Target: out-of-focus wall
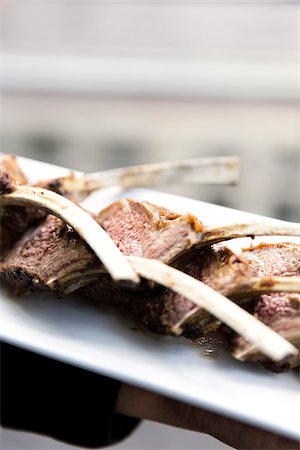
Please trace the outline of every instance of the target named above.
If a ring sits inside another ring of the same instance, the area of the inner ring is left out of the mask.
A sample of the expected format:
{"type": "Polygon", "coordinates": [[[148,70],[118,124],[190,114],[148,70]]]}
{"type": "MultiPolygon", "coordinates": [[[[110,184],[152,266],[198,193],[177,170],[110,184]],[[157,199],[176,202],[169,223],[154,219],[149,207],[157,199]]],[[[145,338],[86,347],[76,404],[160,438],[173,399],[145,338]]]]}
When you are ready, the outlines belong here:
{"type": "Polygon", "coordinates": [[[164,190],[259,213],[294,220],[299,219],[298,189],[299,175],[299,151],[296,136],[297,125],[296,121],[297,113],[295,105],[285,105],[201,102],[183,102],[176,100],[168,102],[150,100],[98,99],[27,96],[10,96],[4,100],[5,110],[5,125],[4,150],[34,158],[45,160],[83,171],[91,171],[146,162],[189,157],[237,154],[241,159],[241,176],[239,187],[159,186],[164,190]]]}
{"type": "Polygon", "coordinates": [[[299,59],[297,32],[299,25],[299,7],[295,4],[241,2],[237,4],[204,3],[186,4],[170,2],[153,4],[58,2],[8,2],[4,5],[3,26],[4,69],[2,102],[4,111],[2,129],[2,150],[40,159],[86,171],[167,159],[214,155],[239,154],[242,164],[240,187],[193,187],[183,186],[167,187],[170,191],[259,213],[296,221],[300,219],[298,200],[299,192],[299,80],[297,74],[299,59]]]}

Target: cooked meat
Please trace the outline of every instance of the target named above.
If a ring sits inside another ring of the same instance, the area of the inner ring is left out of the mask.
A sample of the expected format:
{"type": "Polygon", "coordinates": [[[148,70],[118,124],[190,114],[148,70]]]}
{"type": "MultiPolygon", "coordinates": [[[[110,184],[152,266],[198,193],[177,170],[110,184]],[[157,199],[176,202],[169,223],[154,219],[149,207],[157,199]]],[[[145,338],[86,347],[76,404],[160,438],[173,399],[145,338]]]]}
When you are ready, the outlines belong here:
{"type": "MultiPolygon", "coordinates": [[[[110,284],[103,285],[103,279],[87,285],[82,289],[83,294],[95,300],[102,301],[112,305],[132,312],[151,330],[160,333],[176,334],[178,324],[187,316],[183,328],[183,334],[189,337],[197,337],[205,331],[210,331],[220,325],[213,316],[200,309],[191,301],[179,294],[169,289],[160,287],[148,292],[144,292],[142,296],[138,293],[133,293],[114,287],[110,284]]],[[[237,256],[228,248],[217,245],[200,250],[194,250],[181,255],[172,262],[174,266],[197,279],[202,281],[223,294],[229,296],[243,287],[241,281],[256,274],[248,267],[247,263],[237,256]]]]}
{"type": "Polygon", "coordinates": [[[299,244],[295,244],[288,242],[281,242],[283,243],[271,244],[261,244],[253,248],[244,249],[242,255],[244,259],[248,261],[249,265],[260,275],[271,276],[297,276],[300,272],[300,249],[299,244]]]}
{"type": "MultiPolygon", "coordinates": [[[[71,291],[99,277],[99,262],[95,255],[83,241],[79,239],[77,234],[60,220],[49,215],[40,226],[27,232],[8,254],[1,265],[2,277],[15,286],[18,292],[36,290],[47,285],[52,278],[57,278],[57,288],[62,295],[71,291]],[[83,272],[92,270],[95,269],[94,277],[89,274],[86,278],[83,272]],[[30,284],[29,279],[34,280],[30,284]]],[[[122,200],[115,203],[101,212],[97,219],[102,226],[107,231],[123,253],[127,255],[133,255],[159,259],[164,262],[168,262],[178,254],[189,249],[193,242],[193,238],[202,225],[191,215],[179,215],[146,202],[137,202],[130,200],[122,200]]]]}
{"type": "Polygon", "coordinates": [[[28,230],[9,252],[1,265],[1,277],[14,286],[17,293],[24,294],[34,291],[47,288],[47,284],[50,279],[61,275],[66,276],[72,271],[77,272],[89,262],[91,268],[93,263],[99,267],[99,262],[92,251],[88,247],[69,226],[65,225],[61,220],[49,214],[40,226],[28,230]]]}
{"type": "MultiPolygon", "coordinates": [[[[256,275],[255,271],[251,269],[243,259],[228,248],[218,244],[198,250],[195,250],[179,257],[174,264],[180,270],[207,284],[211,287],[227,297],[231,297],[243,291],[247,285],[248,279],[256,275]]],[[[215,318],[205,311],[198,308],[189,300],[170,290],[166,290],[163,301],[166,306],[163,317],[164,323],[167,323],[170,329],[176,332],[176,328],[183,322],[183,333],[187,336],[195,337],[201,332],[207,332],[215,330],[219,325],[215,318]]]]}
{"type": "MultiPolygon", "coordinates": [[[[283,293],[275,293],[265,294],[250,300],[252,305],[251,310],[255,317],[282,335],[297,347],[300,348],[300,294],[296,293],[283,293]]],[[[295,244],[287,243],[281,243],[279,244],[263,244],[256,247],[243,251],[243,257],[248,263],[259,275],[274,276],[299,276],[300,272],[300,246],[295,244]]],[[[299,359],[297,358],[280,365],[266,361],[265,357],[261,354],[249,343],[243,337],[236,337],[234,340],[234,355],[241,357],[248,360],[262,361],[270,369],[274,371],[282,371],[299,365],[299,359]]]]}
{"type": "Polygon", "coordinates": [[[195,242],[196,237],[203,229],[202,223],[194,216],[190,214],[181,215],[164,208],[149,203],[145,201],[141,202],[127,199],[124,199],[114,203],[100,212],[99,217],[101,224],[123,253],[127,255],[143,256],[149,258],[154,258],[164,262],[169,262],[179,254],[190,249],[195,242]]]}
{"type": "MultiPolygon", "coordinates": [[[[103,285],[103,280],[97,280],[86,285],[82,290],[83,294],[95,300],[102,301],[134,313],[151,330],[160,333],[177,333],[183,331],[183,335],[190,338],[213,331],[221,324],[212,315],[201,309],[188,299],[170,289],[162,288],[144,293],[142,297],[137,293],[131,293],[108,284],[103,285]]],[[[258,271],[256,266],[249,263],[243,254],[238,256],[226,247],[219,245],[215,245],[201,250],[194,250],[181,255],[172,262],[174,266],[197,279],[207,284],[227,297],[238,299],[239,304],[251,307],[258,297],[252,298],[245,296],[239,297],[243,292],[247,293],[251,277],[262,275],[272,276],[272,268],[264,273],[258,271]]],[[[297,274],[297,268],[299,264],[300,245],[286,244],[259,246],[257,252],[270,247],[276,260],[276,249],[282,256],[282,247],[291,253],[285,267],[289,269],[290,273],[297,274]]],[[[290,293],[282,293],[278,294],[266,294],[275,298],[283,295],[292,299],[298,298],[300,294],[290,293]]],[[[274,276],[281,275],[276,270],[274,276]]],[[[299,300],[294,306],[299,308],[299,300]]]]}
{"type": "MultiPolygon", "coordinates": [[[[1,267],[2,277],[13,285],[19,293],[34,291],[45,288],[55,278],[54,286],[60,295],[65,295],[87,284],[84,294],[102,300],[107,298],[117,304],[119,297],[122,304],[126,295],[131,300],[127,302],[129,310],[133,311],[148,327],[159,332],[174,332],[174,327],[186,314],[196,312],[194,304],[189,300],[170,290],[158,288],[155,294],[151,290],[149,294],[143,293],[143,298],[136,302],[137,295],[106,282],[104,276],[99,280],[101,270],[98,259],[85,243],[79,239],[77,234],[60,220],[49,215],[46,220],[36,229],[28,231],[9,253],[1,267]],[[96,285],[91,283],[97,279],[96,285]]],[[[237,286],[241,279],[248,276],[252,273],[244,262],[227,249],[219,248],[187,252],[193,243],[196,233],[202,229],[202,225],[191,215],[181,216],[165,209],[145,202],[137,202],[130,200],[123,200],[113,204],[100,213],[98,219],[124,254],[158,259],[166,263],[176,260],[175,266],[195,277],[202,280],[214,288],[227,295],[237,286]]],[[[215,320],[203,311],[198,311],[197,315],[184,328],[186,333],[195,334],[199,333],[199,328],[215,320]]]]}
{"type": "Polygon", "coordinates": [[[0,250],[1,260],[3,260],[7,254],[9,250],[22,234],[32,225],[39,222],[45,215],[44,213],[39,210],[35,208],[27,207],[9,206],[2,209],[0,213],[1,215],[0,238],[1,244],[0,250]]]}
{"type": "MultiPolygon", "coordinates": [[[[207,284],[214,289],[226,296],[229,297],[243,290],[246,281],[256,274],[249,267],[245,261],[226,247],[219,245],[208,247],[187,253],[179,257],[174,263],[177,268],[191,276],[207,284]]],[[[215,318],[205,311],[197,307],[189,300],[175,292],[169,289],[165,289],[162,298],[163,309],[161,319],[167,331],[176,333],[182,327],[184,336],[195,337],[202,333],[213,331],[221,324],[215,318]]]]}
{"type": "MultiPolygon", "coordinates": [[[[143,283],[136,292],[113,284],[94,254],[72,229],[56,217],[49,215],[39,226],[29,229],[9,251],[0,267],[2,278],[11,283],[20,294],[51,287],[61,296],[79,289],[84,295],[134,314],[150,329],[159,333],[177,333],[183,331],[187,337],[197,336],[201,333],[210,331],[221,325],[212,316],[195,306],[191,301],[168,289],[143,283]]],[[[180,215],[146,202],[138,202],[131,200],[122,200],[111,205],[100,213],[97,219],[124,254],[156,259],[174,266],[205,283],[228,297],[235,297],[247,288],[247,281],[254,276],[299,275],[299,259],[300,246],[287,244],[261,246],[243,252],[239,257],[228,249],[219,245],[198,249],[192,248],[205,227],[195,217],[188,214],[180,215]]],[[[270,326],[275,327],[280,323],[282,333],[287,325],[291,331],[291,320],[296,324],[295,318],[299,321],[299,294],[269,294],[272,299],[284,298],[284,304],[278,320],[274,318],[274,311],[268,306],[268,314],[263,302],[268,296],[260,296],[259,302],[257,298],[247,299],[249,303],[256,304],[254,312],[263,321],[270,316],[270,326]]],[[[245,348],[248,344],[237,339],[237,348],[245,348]]],[[[289,361],[289,367],[297,364],[289,361]]],[[[280,308],[277,301],[276,311],[280,308]]]]}
{"type": "MultiPolygon", "coordinates": [[[[110,278],[101,273],[99,261],[74,231],[60,220],[49,215],[40,226],[27,232],[8,254],[1,267],[2,278],[14,286],[18,293],[26,293],[46,288],[53,278],[57,279],[54,285],[60,295],[65,295],[87,284],[84,294],[105,301],[106,298],[118,306],[127,304],[127,309],[134,312],[148,327],[159,332],[171,332],[173,327],[185,312],[194,308],[193,302],[177,295],[173,296],[172,291],[157,287],[154,294],[153,289],[148,292],[144,290],[142,298],[139,294],[113,285],[110,278]]],[[[195,256],[195,264],[185,251],[190,249],[196,234],[202,230],[202,224],[190,215],[180,215],[146,202],[138,202],[131,200],[122,200],[111,205],[100,213],[98,219],[100,223],[110,235],[124,254],[159,259],[166,264],[184,254],[177,262],[177,266],[184,267],[186,261],[186,272],[196,277],[198,270],[199,278],[202,271],[205,281],[210,278],[211,287],[222,286],[221,278],[225,276],[223,268],[228,263],[228,272],[232,272],[232,284],[234,276],[238,280],[238,273],[244,271],[248,274],[247,266],[228,250],[216,252],[208,250],[206,255],[204,250],[192,252],[195,256]],[[212,273],[217,269],[219,270],[219,278],[212,273]],[[206,268],[206,263],[211,266],[211,274],[206,268]]],[[[194,329],[199,330],[198,322],[194,329]]]]}
{"type": "MultiPolygon", "coordinates": [[[[41,218],[45,217],[45,213],[35,208],[31,207],[6,206],[0,208],[0,216],[1,220],[0,227],[0,259],[3,260],[11,247],[26,230],[32,225],[41,220],[41,218]]],[[[6,155],[0,159],[0,185],[1,193],[8,192],[12,189],[12,184],[25,184],[26,180],[25,176],[18,165],[14,156],[6,155]]]]}

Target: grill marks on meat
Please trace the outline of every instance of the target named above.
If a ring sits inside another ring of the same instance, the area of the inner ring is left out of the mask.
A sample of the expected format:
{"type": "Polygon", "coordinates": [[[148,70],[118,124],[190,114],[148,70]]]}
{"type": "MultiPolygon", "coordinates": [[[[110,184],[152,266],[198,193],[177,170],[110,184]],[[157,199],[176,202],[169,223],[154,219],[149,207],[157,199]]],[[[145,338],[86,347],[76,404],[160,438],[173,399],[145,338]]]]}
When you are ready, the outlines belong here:
{"type": "MultiPolygon", "coordinates": [[[[300,294],[296,293],[289,293],[281,292],[275,293],[263,294],[258,297],[251,299],[252,307],[251,309],[255,317],[279,333],[297,347],[300,348],[300,294]]],[[[278,244],[263,244],[253,249],[248,249],[243,252],[243,256],[248,263],[259,275],[274,276],[299,276],[300,272],[300,246],[295,244],[287,243],[282,243],[278,244]]],[[[260,354],[257,350],[242,337],[236,337],[234,340],[234,355],[249,360],[258,360],[263,362],[270,370],[277,371],[287,370],[291,367],[295,367],[299,365],[299,359],[295,358],[280,366],[274,363],[266,361],[264,355],[260,354]]]]}

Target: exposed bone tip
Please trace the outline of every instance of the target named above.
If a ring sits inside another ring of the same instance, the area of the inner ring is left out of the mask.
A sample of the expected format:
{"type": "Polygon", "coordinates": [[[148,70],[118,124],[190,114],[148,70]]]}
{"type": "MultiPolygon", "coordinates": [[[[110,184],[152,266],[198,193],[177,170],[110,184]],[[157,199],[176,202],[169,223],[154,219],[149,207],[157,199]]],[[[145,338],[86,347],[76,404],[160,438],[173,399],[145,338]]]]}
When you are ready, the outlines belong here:
{"type": "MultiPolygon", "coordinates": [[[[293,344],[289,343],[290,345],[286,348],[284,352],[282,351],[277,354],[272,356],[268,355],[271,360],[277,363],[283,364],[287,363],[290,359],[294,359],[295,357],[299,357],[299,351],[293,344]]],[[[251,360],[251,355],[258,353],[258,346],[253,344],[250,348],[233,350],[232,355],[236,360],[244,361],[251,360]]]]}

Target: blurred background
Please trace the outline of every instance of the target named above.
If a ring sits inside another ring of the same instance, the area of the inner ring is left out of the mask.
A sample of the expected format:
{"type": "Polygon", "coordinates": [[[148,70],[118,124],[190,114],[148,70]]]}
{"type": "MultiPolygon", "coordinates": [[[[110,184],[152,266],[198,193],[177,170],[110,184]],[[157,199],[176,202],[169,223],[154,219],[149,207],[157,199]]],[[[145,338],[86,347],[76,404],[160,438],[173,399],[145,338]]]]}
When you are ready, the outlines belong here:
{"type": "MultiPolygon", "coordinates": [[[[298,2],[255,1],[193,2],[158,1],[137,3],[132,1],[104,2],[76,1],[12,1],[1,4],[2,67],[1,124],[1,151],[38,159],[87,172],[148,162],[205,156],[239,155],[242,163],[241,179],[239,187],[164,186],[163,190],[219,204],[292,221],[300,221],[299,195],[300,191],[300,118],[299,108],[300,78],[300,11],[298,2]]],[[[115,449],[164,449],[229,448],[211,439],[145,422],[134,437],[115,449]]],[[[2,450],[66,448],[49,440],[39,441],[10,432],[2,432],[2,450]]]]}

